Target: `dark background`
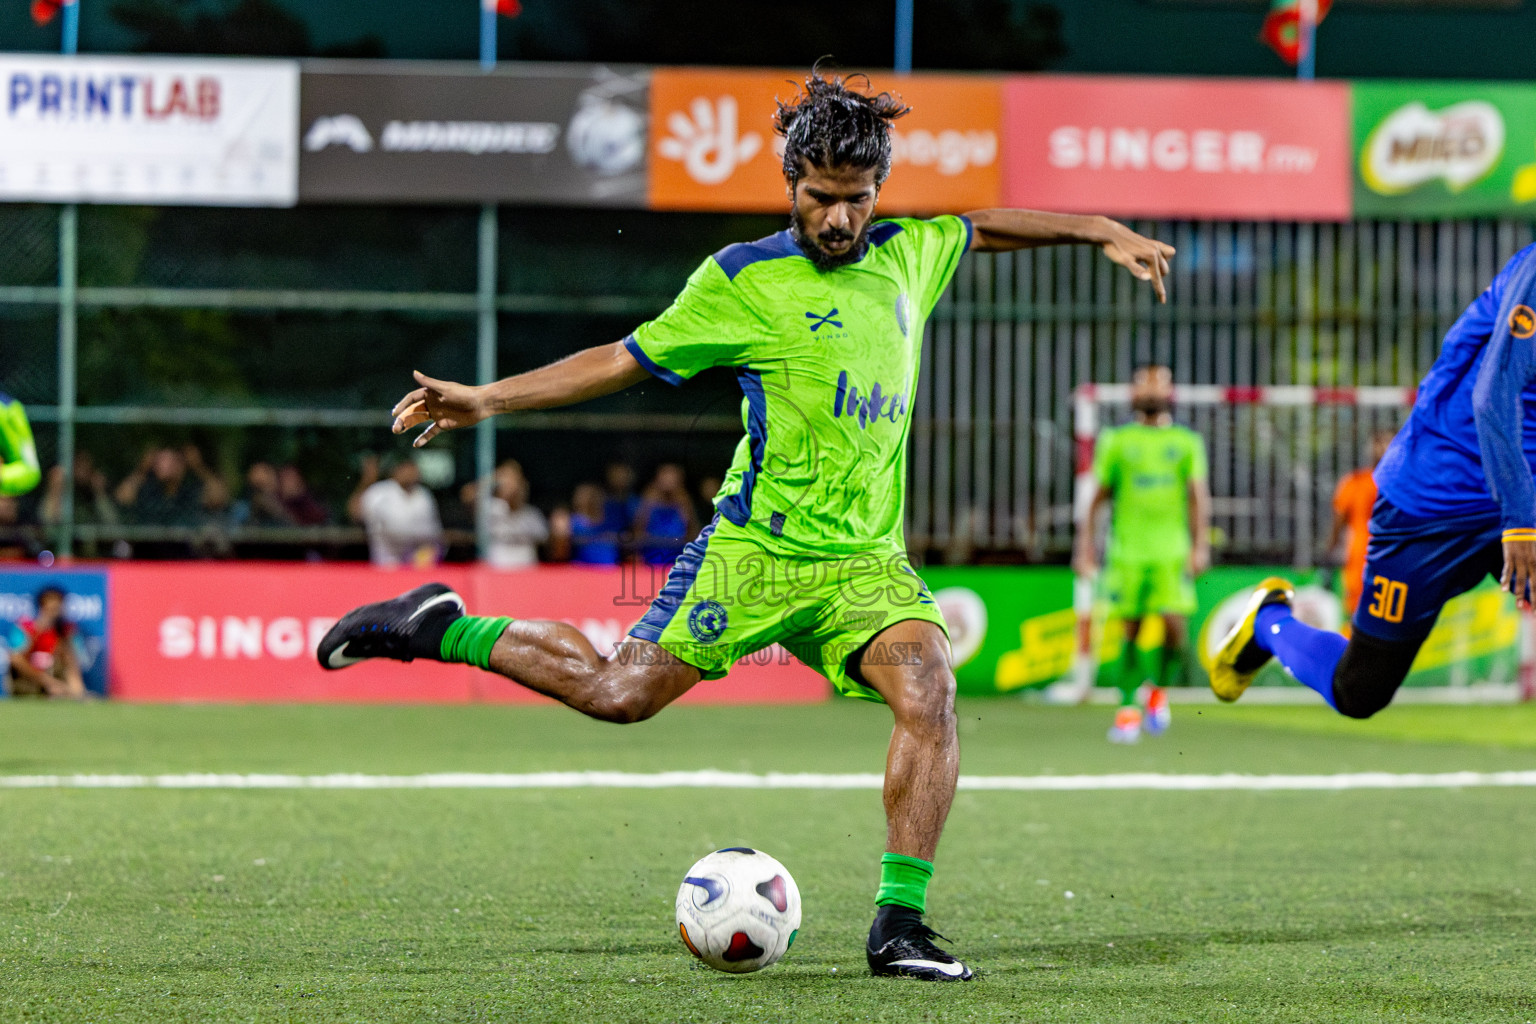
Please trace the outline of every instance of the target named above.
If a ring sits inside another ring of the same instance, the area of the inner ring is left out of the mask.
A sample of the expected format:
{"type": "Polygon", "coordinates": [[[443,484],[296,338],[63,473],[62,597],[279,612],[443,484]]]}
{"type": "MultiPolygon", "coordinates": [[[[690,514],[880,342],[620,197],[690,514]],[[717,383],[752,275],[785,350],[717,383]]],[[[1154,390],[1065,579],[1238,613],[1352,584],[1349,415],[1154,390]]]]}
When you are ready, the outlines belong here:
{"type": "MultiPolygon", "coordinates": [[[[1135,0],[916,0],[915,63],[918,68],[1259,76],[1287,76],[1291,70],[1256,39],[1267,5],[1259,0],[1191,2],[1135,0]]],[[[847,66],[887,67],[891,64],[894,0],[807,3],[766,0],[673,0],[667,3],[626,0],[523,0],[523,15],[500,23],[502,59],[708,64],[805,64],[831,52],[847,66]]],[[[408,59],[474,59],[477,54],[479,0],[83,0],[81,49],[94,52],[130,51],[217,54],[374,56],[408,59]]],[[[1318,74],[1324,77],[1536,78],[1536,11],[1529,3],[1396,3],[1389,0],[1340,0],[1319,33],[1318,74]]],[[[0,49],[48,51],[58,47],[58,29],[33,27],[24,0],[0,0],[0,49]]]]}

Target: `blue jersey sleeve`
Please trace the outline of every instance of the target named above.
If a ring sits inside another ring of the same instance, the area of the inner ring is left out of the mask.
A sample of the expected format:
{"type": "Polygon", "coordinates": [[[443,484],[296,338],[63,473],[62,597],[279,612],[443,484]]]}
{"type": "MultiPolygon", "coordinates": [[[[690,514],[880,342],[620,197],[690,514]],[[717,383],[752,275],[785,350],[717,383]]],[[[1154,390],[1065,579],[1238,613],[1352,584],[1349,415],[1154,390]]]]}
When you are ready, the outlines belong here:
{"type": "Polygon", "coordinates": [[[1481,460],[1491,495],[1498,503],[1504,528],[1527,530],[1536,526],[1536,484],[1524,450],[1525,413],[1521,394],[1536,376],[1536,249],[1526,249],[1507,270],[1498,313],[1473,389],[1473,410],[1481,460]]]}

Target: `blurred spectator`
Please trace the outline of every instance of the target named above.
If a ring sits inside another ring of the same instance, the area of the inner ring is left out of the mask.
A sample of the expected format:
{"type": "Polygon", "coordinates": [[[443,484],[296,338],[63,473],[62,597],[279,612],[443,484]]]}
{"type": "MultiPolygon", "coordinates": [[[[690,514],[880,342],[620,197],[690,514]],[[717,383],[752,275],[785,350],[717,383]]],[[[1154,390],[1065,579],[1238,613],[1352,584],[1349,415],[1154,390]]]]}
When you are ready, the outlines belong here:
{"type": "Polygon", "coordinates": [[[293,521],[280,497],[277,471],[270,463],[256,462],[247,470],[244,494],[234,505],[231,519],[236,526],[268,527],[293,525],[293,521]]]}
{"type": "Polygon", "coordinates": [[[613,565],[619,562],[621,554],[619,535],[605,527],[604,508],[604,492],[596,484],[584,483],[577,486],[573,494],[571,510],[552,517],[551,530],[563,543],[570,561],[580,564],[599,565],[613,565]]]}
{"type": "Polygon", "coordinates": [[[32,553],[32,539],[29,535],[30,531],[21,524],[20,508],[17,498],[7,495],[0,497],[0,559],[14,560],[28,558],[32,553]]]}
{"type": "Polygon", "coordinates": [[[13,695],[81,698],[86,694],[74,641],[74,627],[63,616],[66,591],[56,586],[47,586],[38,593],[36,601],[37,608],[35,618],[18,622],[13,631],[10,658],[13,695]]]}
{"type": "Polygon", "coordinates": [[[715,499],[722,485],[721,478],[714,476],[709,476],[702,479],[698,487],[701,506],[699,521],[704,522],[713,518],[716,510],[714,505],[715,499]]]}
{"type": "Polygon", "coordinates": [[[634,534],[637,550],[646,564],[658,565],[671,563],[697,531],[693,503],[687,491],[684,473],[681,466],[669,463],[658,467],[655,477],[645,490],[634,518],[634,534]]]}
{"type": "Polygon", "coordinates": [[[227,507],[229,503],[228,489],[220,479],[209,470],[196,446],[188,445],[179,450],[169,447],[152,449],[145,453],[138,467],[117,486],[115,500],[128,514],[131,521],[151,525],[193,526],[204,522],[209,514],[227,507]]]}
{"type": "MultiPolygon", "coordinates": [[[[74,460],[74,519],[75,523],[112,525],[119,521],[118,509],[111,498],[105,474],[95,466],[93,458],[89,452],[77,451],[74,460]]],[[[40,521],[45,525],[53,526],[61,523],[65,483],[64,466],[53,466],[47,473],[45,490],[38,512],[40,521]]]]}
{"type": "Polygon", "coordinates": [[[371,561],[380,567],[398,567],[407,563],[419,566],[435,565],[441,554],[442,528],[436,498],[420,481],[420,472],[414,460],[402,459],[393,466],[387,479],[379,479],[379,461],[377,456],[370,454],[364,457],[359,482],[348,502],[348,511],[352,518],[365,526],[368,535],[371,561]]]}
{"type": "Polygon", "coordinates": [[[486,561],[491,567],[499,569],[519,569],[536,565],[538,560],[538,546],[548,540],[550,535],[549,524],[541,511],[527,502],[528,484],[520,464],[514,460],[505,460],[497,467],[493,479],[493,493],[486,498],[486,519],[487,537],[486,561]]]}
{"type": "Polygon", "coordinates": [[[299,526],[317,526],[326,524],[329,519],[329,512],[325,505],[314,495],[300,470],[292,464],[283,466],[278,472],[278,495],[291,521],[299,526]]]}
{"type": "Polygon", "coordinates": [[[626,462],[611,462],[605,468],[605,483],[603,499],[603,531],[614,535],[621,544],[626,541],[633,526],[640,502],[634,492],[635,472],[626,462]]]}
{"type": "Polygon", "coordinates": [[[475,507],[479,490],[478,481],[470,480],[460,487],[455,498],[442,503],[440,507],[441,520],[445,528],[449,530],[474,532],[476,528],[476,520],[475,507]]]}

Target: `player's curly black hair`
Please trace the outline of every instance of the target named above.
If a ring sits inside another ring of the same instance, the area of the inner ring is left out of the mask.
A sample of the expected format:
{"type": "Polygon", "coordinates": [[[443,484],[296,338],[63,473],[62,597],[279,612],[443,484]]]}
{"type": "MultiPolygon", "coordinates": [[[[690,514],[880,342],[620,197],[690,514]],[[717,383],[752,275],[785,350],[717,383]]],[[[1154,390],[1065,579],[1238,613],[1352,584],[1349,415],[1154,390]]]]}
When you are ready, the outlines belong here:
{"type": "Polygon", "coordinates": [[[892,154],[890,123],[912,110],[890,91],[872,95],[850,88],[854,80],[862,79],[867,90],[871,85],[867,76],[860,74],[844,76],[823,70],[826,58],[817,61],[792,102],[778,101],[774,129],[785,138],[783,165],[785,177],[793,187],[807,167],[825,168],[838,167],[875,168],[877,185],[883,183],[891,170],[892,154]]]}

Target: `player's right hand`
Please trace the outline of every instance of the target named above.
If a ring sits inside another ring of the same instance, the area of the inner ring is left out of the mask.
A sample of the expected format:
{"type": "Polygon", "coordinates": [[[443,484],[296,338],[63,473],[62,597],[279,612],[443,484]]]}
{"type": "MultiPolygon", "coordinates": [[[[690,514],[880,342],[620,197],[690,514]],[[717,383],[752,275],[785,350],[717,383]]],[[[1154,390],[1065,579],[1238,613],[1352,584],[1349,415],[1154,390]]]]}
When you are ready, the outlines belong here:
{"type": "Polygon", "coordinates": [[[1518,540],[1505,540],[1503,544],[1504,566],[1500,581],[1502,587],[1514,594],[1522,610],[1529,611],[1536,596],[1536,541],[1518,540]]]}
{"type": "Polygon", "coordinates": [[[398,435],[424,422],[429,425],[413,440],[413,447],[421,447],[442,431],[471,426],[486,418],[488,413],[479,387],[434,379],[414,370],[413,376],[421,386],[410,392],[399,401],[391,412],[394,417],[392,432],[398,435]]]}

